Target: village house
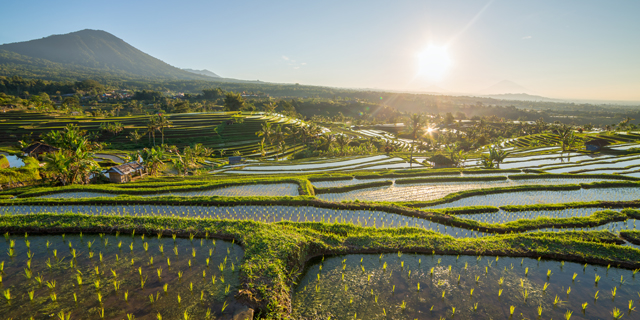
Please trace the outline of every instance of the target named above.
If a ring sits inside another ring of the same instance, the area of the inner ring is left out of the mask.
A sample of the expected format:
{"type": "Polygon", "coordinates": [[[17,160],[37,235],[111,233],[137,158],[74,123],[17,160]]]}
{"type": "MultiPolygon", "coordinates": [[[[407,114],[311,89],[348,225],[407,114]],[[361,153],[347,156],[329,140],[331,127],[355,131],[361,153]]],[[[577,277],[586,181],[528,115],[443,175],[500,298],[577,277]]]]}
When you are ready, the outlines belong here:
{"type": "Polygon", "coordinates": [[[143,165],[137,162],[130,162],[116,166],[114,166],[105,172],[108,173],[110,181],[113,183],[124,183],[132,181],[145,176],[147,174],[146,170],[143,165]]]}
{"type": "Polygon", "coordinates": [[[60,150],[57,148],[40,142],[36,142],[27,147],[22,149],[23,153],[28,156],[37,157],[42,154],[46,153],[50,153],[60,150]]]}

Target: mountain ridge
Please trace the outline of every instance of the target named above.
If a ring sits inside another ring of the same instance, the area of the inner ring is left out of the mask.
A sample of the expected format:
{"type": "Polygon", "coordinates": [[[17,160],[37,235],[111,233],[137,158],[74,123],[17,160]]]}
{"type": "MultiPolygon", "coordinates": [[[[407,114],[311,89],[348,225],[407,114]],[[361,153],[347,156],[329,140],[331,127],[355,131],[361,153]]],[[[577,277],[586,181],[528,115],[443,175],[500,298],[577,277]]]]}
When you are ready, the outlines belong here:
{"type": "Polygon", "coordinates": [[[11,75],[7,72],[26,71],[37,74],[44,72],[38,68],[49,68],[55,74],[68,69],[82,75],[94,75],[103,72],[114,75],[128,75],[132,77],[177,79],[190,80],[208,80],[212,77],[192,73],[170,65],[132,46],[121,39],[105,31],[99,30],[84,29],[76,32],[58,35],[53,35],[39,39],[0,45],[0,75],[11,75]]]}

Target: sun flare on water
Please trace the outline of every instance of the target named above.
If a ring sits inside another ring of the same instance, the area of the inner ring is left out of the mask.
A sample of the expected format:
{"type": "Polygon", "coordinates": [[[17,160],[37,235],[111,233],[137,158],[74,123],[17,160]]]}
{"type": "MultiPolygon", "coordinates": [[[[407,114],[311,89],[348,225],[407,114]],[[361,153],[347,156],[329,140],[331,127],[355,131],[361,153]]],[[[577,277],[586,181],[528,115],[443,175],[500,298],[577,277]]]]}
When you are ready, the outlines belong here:
{"type": "Polygon", "coordinates": [[[452,63],[451,59],[449,57],[446,47],[441,47],[429,45],[425,50],[418,54],[419,66],[419,74],[428,80],[433,81],[440,81],[445,75],[452,63]]]}

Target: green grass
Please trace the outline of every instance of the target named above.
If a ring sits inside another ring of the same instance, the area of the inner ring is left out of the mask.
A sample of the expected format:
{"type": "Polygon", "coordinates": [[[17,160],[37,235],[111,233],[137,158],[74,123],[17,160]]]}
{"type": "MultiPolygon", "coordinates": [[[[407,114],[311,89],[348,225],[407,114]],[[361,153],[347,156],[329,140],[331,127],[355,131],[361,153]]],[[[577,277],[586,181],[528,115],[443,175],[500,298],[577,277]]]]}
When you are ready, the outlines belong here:
{"type": "Polygon", "coordinates": [[[215,180],[204,183],[192,183],[187,181],[181,184],[164,184],[160,183],[140,184],[131,184],[132,187],[123,187],[115,184],[97,185],[71,185],[60,187],[45,187],[28,189],[18,195],[18,197],[34,197],[52,194],[68,192],[94,192],[125,195],[157,194],[171,192],[180,192],[217,189],[234,186],[265,184],[288,183],[293,183],[298,185],[298,190],[301,195],[314,195],[314,189],[310,182],[305,178],[273,177],[266,178],[260,177],[252,178],[231,178],[215,180]]]}
{"type": "Polygon", "coordinates": [[[0,154],[0,169],[4,169],[9,167],[10,166],[9,162],[7,158],[4,154],[0,154]]]}
{"type": "Polygon", "coordinates": [[[30,183],[40,179],[39,172],[39,164],[37,160],[30,157],[24,159],[25,166],[18,168],[12,168],[0,169],[0,185],[6,184],[10,184],[20,182],[25,182],[30,183]]]}
{"type": "Polygon", "coordinates": [[[636,245],[640,245],[640,231],[622,230],[624,231],[620,231],[620,236],[624,239],[636,245]]]}

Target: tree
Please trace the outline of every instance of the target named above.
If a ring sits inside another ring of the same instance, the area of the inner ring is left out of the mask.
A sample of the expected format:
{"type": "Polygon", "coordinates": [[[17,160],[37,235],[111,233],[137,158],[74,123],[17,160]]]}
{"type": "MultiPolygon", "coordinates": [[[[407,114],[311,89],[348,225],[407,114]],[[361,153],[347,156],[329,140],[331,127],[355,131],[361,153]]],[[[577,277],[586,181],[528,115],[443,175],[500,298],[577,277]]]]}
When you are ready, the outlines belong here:
{"type": "Polygon", "coordinates": [[[243,107],[245,102],[240,93],[228,92],[227,92],[225,96],[224,105],[225,109],[229,111],[238,111],[243,107]]]}
{"type": "Polygon", "coordinates": [[[267,122],[262,123],[261,130],[255,133],[258,137],[263,137],[263,143],[265,139],[268,143],[269,141],[269,146],[271,146],[273,142],[273,130],[271,122],[265,121],[267,122]]]}
{"type": "Polygon", "coordinates": [[[127,137],[133,142],[138,142],[143,136],[143,134],[140,134],[138,130],[137,129],[129,133],[129,135],[127,137]]]}
{"type": "Polygon", "coordinates": [[[171,127],[173,123],[166,117],[162,114],[158,114],[155,122],[157,130],[161,131],[162,139],[162,143],[160,144],[164,144],[164,130],[165,128],[169,128],[171,127]]]}
{"type": "Polygon", "coordinates": [[[352,140],[352,138],[346,135],[342,134],[340,135],[338,135],[336,139],[336,143],[340,146],[340,149],[343,156],[345,153],[345,147],[347,147],[350,143],[352,140]]]}
{"type": "Polygon", "coordinates": [[[150,117],[148,122],[147,123],[147,134],[149,134],[149,142],[151,142],[151,136],[153,136],[153,144],[155,147],[155,131],[156,131],[158,127],[157,122],[157,118],[155,117],[150,117]]]}
{"type": "MultiPolygon", "coordinates": [[[[286,150],[286,142],[285,140],[287,136],[286,132],[283,130],[282,125],[277,125],[275,129],[272,134],[274,142],[275,141],[276,141],[279,152],[284,155],[284,154],[286,150]]],[[[276,160],[278,160],[278,155],[276,152],[276,160]]]]}
{"type": "Polygon", "coordinates": [[[410,168],[412,168],[413,158],[413,154],[415,146],[415,141],[417,138],[418,131],[422,129],[422,128],[426,123],[426,118],[423,114],[419,113],[417,114],[415,113],[410,116],[409,121],[410,119],[409,127],[411,131],[412,142],[411,146],[410,163],[410,168]]]}
{"type": "Polygon", "coordinates": [[[123,106],[120,104],[116,104],[113,108],[113,109],[116,113],[116,117],[119,117],[119,111],[123,109],[123,106]]]}
{"type": "Polygon", "coordinates": [[[489,152],[489,156],[492,162],[495,163],[496,168],[499,168],[500,163],[502,163],[509,153],[503,150],[499,147],[494,145],[490,148],[489,152]]]}
{"type": "Polygon", "coordinates": [[[161,146],[155,146],[157,147],[143,149],[140,155],[150,175],[154,175],[161,169],[164,164],[165,155],[164,150],[161,146]]]}

